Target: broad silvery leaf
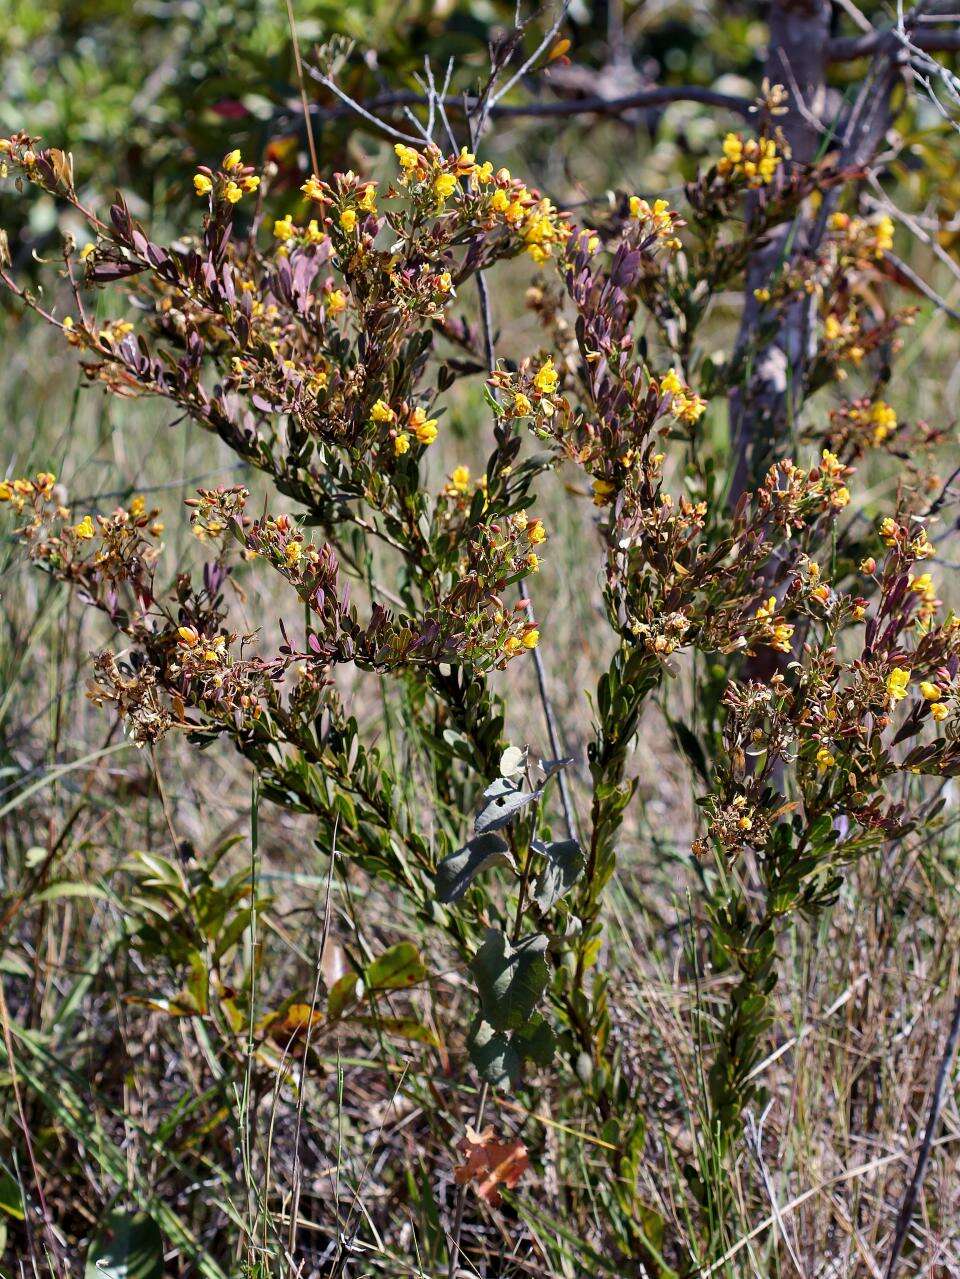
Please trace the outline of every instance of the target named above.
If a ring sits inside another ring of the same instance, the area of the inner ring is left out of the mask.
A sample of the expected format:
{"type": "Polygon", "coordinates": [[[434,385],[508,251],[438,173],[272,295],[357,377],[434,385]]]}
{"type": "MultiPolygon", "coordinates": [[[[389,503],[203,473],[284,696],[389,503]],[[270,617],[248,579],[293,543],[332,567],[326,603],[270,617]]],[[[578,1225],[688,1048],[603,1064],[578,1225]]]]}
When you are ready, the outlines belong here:
{"type": "Polygon", "coordinates": [[[549,968],[546,961],[547,939],[543,934],[532,934],[513,945],[501,930],[488,929],[481,947],[471,964],[471,969],[477,981],[483,1018],[496,1030],[518,1029],[528,1021],[541,997],[549,979],[549,968]]]}
{"type": "Polygon", "coordinates": [[[539,766],[544,775],[545,779],[548,779],[556,773],[564,769],[574,762],[574,757],[566,757],[558,759],[540,759],[539,766]]]}
{"type": "Polygon", "coordinates": [[[477,1023],[469,1041],[470,1058],[481,1077],[495,1087],[516,1086],[522,1074],[523,1062],[527,1059],[541,1066],[549,1065],[555,1049],[555,1035],[541,1015],[534,1013],[522,1028],[509,1032],[497,1031],[484,1019],[477,1023]]]}
{"type": "Polygon", "coordinates": [[[534,841],[532,847],[535,852],[544,856],[544,864],[535,881],[533,899],[541,911],[546,912],[567,893],[582,873],[584,866],[584,858],[579,842],[575,840],[562,840],[547,845],[534,841]]]}
{"type": "Polygon", "coordinates": [[[504,750],[499,763],[500,774],[504,777],[514,777],[523,771],[526,763],[527,753],[526,747],[522,749],[514,746],[509,746],[504,750]]]}
{"type": "Polygon", "coordinates": [[[499,829],[508,824],[522,809],[539,796],[540,791],[521,791],[503,777],[484,791],[484,803],[475,821],[475,830],[477,834],[499,829]]]}
{"type": "Polygon", "coordinates": [[[458,900],[476,876],[496,865],[505,864],[514,865],[506,841],[494,833],[487,833],[475,837],[459,850],[450,854],[440,862],[435,876],[436,895],[438,902],[445,904],[458,900]]]}

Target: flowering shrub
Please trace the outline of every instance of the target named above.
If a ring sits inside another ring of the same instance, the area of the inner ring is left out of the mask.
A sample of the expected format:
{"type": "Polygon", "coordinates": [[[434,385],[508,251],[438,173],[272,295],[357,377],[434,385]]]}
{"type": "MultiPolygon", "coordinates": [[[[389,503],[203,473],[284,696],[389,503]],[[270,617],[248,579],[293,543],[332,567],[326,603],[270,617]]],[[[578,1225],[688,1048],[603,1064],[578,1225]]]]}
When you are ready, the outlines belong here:
{"type": "MultiPolygon", "coordinates": [[[[0,143],[10,172],[71,204],[91,229],[89,244],[63,246],[67,309],[42,304],[2,268],[2,283],[65,335],[90,381],[121,397],[158,396],[222,441],[292,507],[252,515],[246,486],[199,490],[188,516],[207,558],[199,581],[165,561],[161,515],[139,498],[110,513],[74,509],[51,473],[0,484],[30,557],[104,614],[120,643],[96,657],[90,697],[112,706],[138,745],[181,731],[198,745],[223,736],[256,768],[264,797],[316,818],[318,842],[386,880],[470,967],[477,994],[468,1055],[486,1085],[515,1089],[539,1070],[574,1073],[595,1107],[624,1211],[620,1249],[651,1264],[662,1254],[634,1175],[643,1142],[642,1114],[625,1099],[603,965],[604,901],[634,785],[628,763],[644,707],[694,654],[708,657],[698,732],[678,723],[680,739],[703,781],[701,827],[691,850],[706,870],[712,964],[730,977],[706,1086],[709,1135],[722,1162],[755,1095],[785,922],[829,909],[848,863],[936,815],[922,789],[890,799],[892,778],[960,772],[955,726],[960,688],[960,621],[943,611],[927,561],[933,556],[930,456],[942,437],[926,425],[900,423],[871,355],[893,352],[909,311],[888,309],[879,264],[890,247],[891,224],[834,211],[817,246],[775,272],[754,298],[772,317],[803,300],[811,309],[814,353],[797,404],[860,370],[866,393],[800,425],[791,459],[781,438],[748,486],[728,501],[730,454],[710,449],[705,426],[708,403],[745,388],[752,352],[705,361],[694,339],[712,296],[736,280],[771,229],[845,180],[829,165],[786,168],[790,148],[775,127],[726,136],[719,160],[687,191],[687,213],[625,193],[595,225],[581,225],[516,177],[469,152],[397,144],[394,179],[308,175],[299,205],[269,217],[266,184],[235,150],[192,180],[203,216],[172,246],[156,245],[119,198],[104,220],[76,196],[67,157],[20,133],[0,143]],[[517,585],[550,569],[550,533],[535,508],[540,485],[566,467],[592,497],[611,657],[596,686],[586,766],[509,747],[495,673],[551,644],[517,585]],[[384,753],[364,742],[333,681],[339,664],[409,681],[434,758],[437,793],[467,796],[478,812],[462,844],[427,836],[384,753]],[[541,349],[495,354],[489,312],[478,328],[453,315],[454,302],[499,263],[525,257],[542,272],[526,299],[542,330],[541,349]],[[457,381],[482,376],[492,445],[480,477],[460,465],[437,487],[427,465],[457,381]],[[292,602],[277,652],[240,625],[227,588],[240,566],[283,579],[292,602]],[[916,441],[897,508],[874,526],[850,518],[860,460],[902,447],[916,441]],[[89,293],[121,285],[136,304],[128,320],[99,323],[89,293]],[[584,801],[558,840],[556,798],[568,768],[584,801]],[[377,544],[397,571],[390,584],[366,578],[361,547],[377,544]],[[349,581],[369,584],[369,599],[351,602],[349,581]]],[[[691,1173],[707,1249],[732,1193],[719,1171],[713,1182],[691,1173]]],[[[297,1005],[282,1012],[291,1033],[313,1016],[297,1005]]]]}

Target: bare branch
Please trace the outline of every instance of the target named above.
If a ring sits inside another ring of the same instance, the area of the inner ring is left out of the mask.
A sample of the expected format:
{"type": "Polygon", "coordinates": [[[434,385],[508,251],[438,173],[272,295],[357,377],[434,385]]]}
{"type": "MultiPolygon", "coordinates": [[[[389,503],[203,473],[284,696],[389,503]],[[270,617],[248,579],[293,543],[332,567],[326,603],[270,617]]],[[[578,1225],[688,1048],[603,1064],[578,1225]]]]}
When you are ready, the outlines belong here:
{"type": "MultiPolygon", "coordinates": [[[[860,36],[838,37],[831,40],[827,47],[827,60],[831,63],[842,63],[874,55],[887,47],[892,51],[901,43],[894,28],[860,36]]],[[[960,50],[960,30],[927,30],[913,34],[910,43],[923,52],[947,52],[960,50]]]]}
{"type": "MultiPolygon", "coordinates": [[[[695,86],[663,86],[639,91],[616,98],[596,96],[510,105],[493,105],[490,110],[491,117],[504,119],[541,118],[564,118],[586,115],[617,117],[632,111],[688,101],[731,112],[748,118],[756,113],[752,99],[695,86]]],[[[330,106],[311,105],[311,116],[326,121],[358,114],[376,126],[407,142],[417,142],[416,138],[394,131],[373,113],[401,111],[412,106],[429,106],[428,95],[407,91],[381,94],[364,105],[349,97],[326,76],[315,68],[307,68],[308,74],[333,92],[343,104],[330,106]]],[[[480,101],[477,97],[450,95],[444,92],[434,96],[435,106],[443,112],[471,115],[476,111],[480,101]]]]}

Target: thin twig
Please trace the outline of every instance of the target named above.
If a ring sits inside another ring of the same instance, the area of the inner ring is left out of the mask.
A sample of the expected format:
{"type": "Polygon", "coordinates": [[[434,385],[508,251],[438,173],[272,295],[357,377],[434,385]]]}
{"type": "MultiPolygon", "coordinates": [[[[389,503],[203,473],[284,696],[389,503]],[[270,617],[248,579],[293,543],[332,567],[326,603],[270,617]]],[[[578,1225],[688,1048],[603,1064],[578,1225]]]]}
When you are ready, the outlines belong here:
{"type": "MultiPolygon", "coordinates": [[[[563,757],[563,749],[547,684],[545,668],[539,649],[534,647],[533,656],[540,700],[543,710],[551,750],[555,759],[563,757]]],[[[481,306],[481,314],[487,364],[491,372],[495,369],[496,360],[493,338],[489,292],[482,272],[477,273],[477,284],[481,306]]],[[[561,801],[568,838],[574,840],[578,837],[573,805],[565,770],[560,769],[558,779],[561,801]]],[[[533,608],[525,580],[521,580],[517,587],[520,599],[524,602],[529,620],[534,620],[533,608]]]]}
{"type": "Polygon", "coordinates": [[[299,1206],[302,1187],[300,1148],[303,1115],[305,1103],[307,1068],[314,1017],[319,999],[324,952],[329,935],[333,878],[337,854],[337,838],[340,813],[336,813],[334,822],[325,896],[322,928],[317,953],[314,988],[305,1035],[293,1146],[293,1171],[294,1185],[291,1200],[288,1251],[292,1256],[295,1252],[299,1206]]]}
{"type": "Polygon", "coordinates": [[[295,19],[291,0],[286,0],[286,6],[291,35],[295,66],[303,109],[313,173],[318,175],[320,170],[310,116],[309,103],[306,95],[303,68],[295,19]]]}
{"type": "Polygon", "coordinates": [[[898,1218],[896,1232],[884,1279],[892,1279],[905,1241],[917,1198],[923,1182],[940,1117],[947,1080],[960,1036],[960,991],[954,1002],[950,1028],[937,1073],[925,1132],[919,1150],[914,1172],[904,1198],[898,1218]]]}

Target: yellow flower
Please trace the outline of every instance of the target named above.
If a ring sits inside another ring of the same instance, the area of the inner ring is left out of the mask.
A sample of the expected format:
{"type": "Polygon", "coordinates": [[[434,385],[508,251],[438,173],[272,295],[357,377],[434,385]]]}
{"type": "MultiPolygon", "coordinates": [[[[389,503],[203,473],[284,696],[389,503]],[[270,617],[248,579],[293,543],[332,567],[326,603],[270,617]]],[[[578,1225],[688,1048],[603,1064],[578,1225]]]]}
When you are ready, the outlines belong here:
{"type": "Polygon", "coordinates": [[[296,227],[292,220],[292,215],[288,213],[285,217],[274,220],[273,232],[275,237],[280,240],[285,242],[291,238],[296,234],[296,227]]]}
{"type": "Polygon", "coordinates": [[[869,418],[870,422],[873,426],[872,436],[874,443],[880,443],[890,435],[897,428],[898,422],[896,412],[890,405],[883,401],[877,401],[871,406],[869,418]]]}
{"type": "Polygon", "coordinates": [[[311,175],[301,186],[300,191],[310,199],[316,201],[322,201],[324,197],[323,189],[319,179],[315,175],[311,175]]]}
{"type": "Polygon", "coordinates": [[[906,695],[911,676],[909,670],[901,667],[894,667],[888,675],[886,682],[886,689],[889,699],[894,703],[903,699],[906,695]]]}
{"type": "Polygon", "coordinates": [[[677,395],[684,393],[684,384],[673,367],[660,379],[660,394],[666,394],[677,395]]]}
{"type": "Polygon", "coordinates": [[[258,189],[262,179],[257,175],[247,175],[241,179],[240,184],[244,191],[248,193],[252,193],[258,189]]]}
{"type": "Polygon", "coordinates": [[[889,547],[895,546],[899,530],[895,520],[891,517],[885,517],[881,522],[879,531],[882,541],[889,547]]]}
{"type": "Polygon", "coordinates": [[[503,189],[496,189],[491,196],[490,205],[491,209],[495,212],[504,213],[510,205],[510,200],[508,195],[503,189]]]}
{"type": "Polygon", "coordinates": [[[345,208],[340,214],[339,219],[339,223],[341,227],[345,232],[349,233],[353,231],[356,225],[357,218],[356,211],[351,208],[345,208]]]}
{"type": "Polygon", "coordinates": [[[393,444],[394,450],[396,456],[401,456],[405,454],[409,451],[410,445],[409,435],[405,432],[400,432],[395,436],[393,444]]]}
{"type": "Polygon", "coordinates": [[[936,547],[930,540],[925,529],[921,528],[912,540],[910,544],[910,552],[918,559],[925,559],[934,557],[936,554],[936,547]]]}
{"type": "Polygon", "coordinates": [[[132,498],[129,508],[130,515],[134,518],[140,518],[146,513],[146,504],[145,499],[141,496],[137,495],[132,498]]]}
{"type": "Polygon", "coordinates": [[[514,656],[522,650],[522,642],[516,635],[510,635],[504,642],[503,647],[505,652],[510,656],[514,656]]]}
{"type": "Polygon", "coordinates": [[[428,446],[436,440],[438,433],[436,419],[427,418],[425,410],[418,406],[411,415],[410,424],[414,434],[421,445],[428,446]]]}
{"type": "Polygon", "coordinates": [[[178,634],[182,643],[188,647],[195,647],[199,642],[199,635],[195,628],[191,626],[180,626],[178,629],[178,634]]]}
{"type": "Polygon", "coordinates": [[[943,703],[939,702],[935,702],[930,705],[930,712],[935,721],[939,722],[947,718],[949,712],[948,707],[943,703]]]}
{"type": "Polygon", "coordinates": [[[302,545],[299,541],[291,540],[286,545],[284,554],[287,564],[291,566],[295,565],[301,557],[302,545]]]}
{"type": "Polygon", "coordinates": [[[850,503],[850,494],[849,489],[844,485],[842,485],[832,493],[830,497],[830,504],[835,509],[843,509],[850,503]]]}
{"type": "Polygon", "coordinates": [[[538,644],[540,637],[540,632],[537,627],[533,627],[527,630],[523,636],[522,641],[524,647],[530,650],[534,649],[538,644]]]}
{"type": "Polygon", "coordinates": [[[229,181],[225,189],[225,198],[232,204],[236,204],[242,198],[243,192],[241,187],[235,181],[229,181]]]}
{"type": "Polygon", "coordinates": [[[464,176],[468,176],[474,171],[476,158],[474,154],[468,151],[467,147],[463,146],[459,155],[456,161],[456,170],[459,175],[464,176]]]}
{"type": "Polygon", "coordinates": [[[522,393],[516,393],[513,404],[514,412],[519,416],[526,416],[532,413],[532,404],[528,397],[522,393]]]}
{"type": "Polygon", "coordinates": [[[95,525],[90,515],[86,515],[80,522],[73,527],[72,532],[79,540],[89,540],[93,538],[95,534],[95,525]]]}
{"type": "Polygon", "coordinates": [[[453,194],[457,186],[457,180],[454,174],[441,173],[434,179],[433,186],[433,190],[438,202],[442,203],[453,194]]]}
{"type": "Polygon", "coordinates": [[[538,518],[529,522],[527,526],[527,536],[531,544],[535,545],[539,545],[546,541],[547,535],[543,522],[538,518]]]}
{"type": "Polygon", "coordinates": [[[608,503],[612,494],[615,492],[615,485],[599,478],[594,480],[592,486],[593,500],[595,505],[602,506],[608,503]]]}
{"type": "Polygon", "coordinates": [[[382,399],[378,399],[374,404],[371,410],[371,419],[377,423],[388,423],[394,421],[396,415],[393,409],[382,399]]]}
{"type": "Polygon", "coordinates": [[[326,294],[324,303],[326,311],[329,316],[334,316],[342,312],[347,307],[347,300],[343,291],[339,289],[332,289],[326,294]]]}
{"type": "Polygon", "coordinates": [[[534,552],[530,552],[526,558],[526,562],[528,569],[532,572],[538,572],[540,563],[538,555],[534,552]]]}
{"type": "Polygon", "coordinates": [[[941,690],[937,684],[930,681],[925,680],[920,682],[919,689],[921,694],[924,699],[931,702],[936,702],[939,698],[941,694],[941,690]]]}
{"type": "Polygon", "coordinates": [[[548,358],[540,368],[534,378],[534,387],[542,394],[551,394],[555,392],[559,384],[559,376],[553,364],[552,359],[548,358]]]}
{"type": "Polygon", "coordinates": [[[241,166],[241,153],[239,149],[234,149],[225,155],[222,162],[222,167],[225,171],[230,172],[241,166]]]}
{"type": "Polygon", "coordinates": [[[470,484],[470,468],[464,465],[458,465],[451,474],[451,482],[456,491],[462,494],[468,491],[470,484]]]}
{"type": "Polygon", "coordinates": [[[827,746],[822,746],[817,753],[816,760],[819,772],[825,771],[836,763],[835,758],[827,746]]]}
{"type": "Polygon", "coordinates": [[[316,218],[311,218],[304,233],[306,240],[310,243],[318,243],[324,239],[324,233],[316,218]]]}
{"type": "Polygon", "coordinates": [[[395,145],[394,150],[401,167],[407,174],[418,166],[420,158],[416,150],[403,144],[399,143],[395,145]]]}
{"type": "Polygon", "coordinates": [[[875,228],[875,254],[879,259],[887,251],[893,247],[894,237],[894,225],[892,219],[884,214],[878,221],[875,228]]]}
{"type": "Polygon", "coordinates": [[[440,291],[447,294],[452,288],[452,278],[449,271],[443,271],[438,277],[437,282],[437,286],[440,291]]]}
{"type": "Polygon", "coordinates": [[[722,151],[725,158],[732,164],[737,164],[741,162],[743,158],[743,143],[741,138],[737,133],[730,132],[725,135],[722,145],[722,151]]]}
{"type": "Polygon", "coordinates": [[[375,184],[371,183],[364,188],[362,196],[358,203],[358,207],[366,213],[374,214],[377,212],[376,197],[376,188],[375,184]]]}
{"type": "Polygon", "coordinates": [[[196,195],[202,197],[208,195],[212,189],[212,181],[206,175],[198,173],[194,175],[193,182],[194,188],[196,195]]]}
{"type": "Polygon", "coordinates": [[[791,646],[790,642],[795,629],[793,625],[785,622],[781,622],[774,625],[772,634],[771,647],[779,651],[786,653],[790,652],[791,646]]]}

